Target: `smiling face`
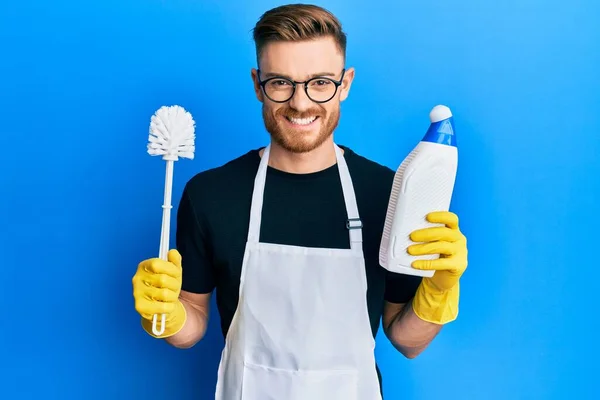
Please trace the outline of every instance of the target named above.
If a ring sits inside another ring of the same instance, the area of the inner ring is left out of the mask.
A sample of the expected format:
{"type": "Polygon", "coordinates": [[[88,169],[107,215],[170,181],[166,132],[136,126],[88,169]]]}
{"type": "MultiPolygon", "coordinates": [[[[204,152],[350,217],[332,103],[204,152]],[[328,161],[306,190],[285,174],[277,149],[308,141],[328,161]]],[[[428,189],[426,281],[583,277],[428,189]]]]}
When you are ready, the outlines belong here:
{"type": "Polygon", "coordinates": [[[344,57],[332,36],[326,36],[315,39],[300,41],[277,41],[266,44],[261,53],[259,61],[260,75],[256,69],[251,70],[257,97],[263,104],[262,110],[265,126],[275,143],[288,151],[295,153],[307,153],[331,139],[340,117],[340,103],[347,98],[354,73],[352,68],[344,71],[344,57]],[[290,99],[293,89],[292,81],[303,82],[316,77],[309,83],[307,93],[304,83],[296,84],[296,90],[290,99]],[[263,90],[259,81],[265,82],[263,90]],[[341,85],[335,84],[341,80],[341,85]]]}

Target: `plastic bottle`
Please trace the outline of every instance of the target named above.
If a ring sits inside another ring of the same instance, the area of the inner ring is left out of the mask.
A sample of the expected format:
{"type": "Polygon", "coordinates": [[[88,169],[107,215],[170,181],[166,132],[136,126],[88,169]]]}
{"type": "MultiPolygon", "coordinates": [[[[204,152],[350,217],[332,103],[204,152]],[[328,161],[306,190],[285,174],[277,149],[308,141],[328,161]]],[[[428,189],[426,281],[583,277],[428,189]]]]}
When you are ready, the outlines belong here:
{"type": "Polygon", "coordinates": [[[425,277],[432,277],[435,271],[426,271],[414,269],[410,264],[417,259],[436,259],[440,255],[411,256],[407,251],[408,246],[414,244],[409,237],[412,231],[438,225],[428,222],[425,218],[428,213],[435,211],[448,211],[454,187],[458,160],[458,155],[453,117],[449,108],[439,104],[430,111],[430,126],[423,138],[403,161],[396,172],[390,197],[384,229],[380,246],[379,259],[381,266],[391,272],[425,277]]]}

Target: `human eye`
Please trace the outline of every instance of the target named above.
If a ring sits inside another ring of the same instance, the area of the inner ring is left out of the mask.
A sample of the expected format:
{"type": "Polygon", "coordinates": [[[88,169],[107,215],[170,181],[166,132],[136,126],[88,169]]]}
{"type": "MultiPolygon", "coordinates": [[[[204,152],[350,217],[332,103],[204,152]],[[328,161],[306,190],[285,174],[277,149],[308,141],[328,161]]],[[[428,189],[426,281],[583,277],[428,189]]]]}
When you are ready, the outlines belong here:
{"type": "Polygon", "coordinates": [[[269,84],[275,87],[282,87],[289,86],[290,84],[287,80],[283,79],[274,79],[270,81],[269,84]]]}
{"type": "Polygon", "coordinates": [[[316,91],[322,92],[324,91],[328,91],[333,87],[333,83],[329,80],[325,79],[316,78],[310,82],[309,87],[311,90],[316,91]]]}
{"type": "Polygon", "coordinates": [[[326,79],[317,79],[313,81],[313,84],[316,86],[324,86],[332,84],[330,83],[332,82],[326,79]]]}

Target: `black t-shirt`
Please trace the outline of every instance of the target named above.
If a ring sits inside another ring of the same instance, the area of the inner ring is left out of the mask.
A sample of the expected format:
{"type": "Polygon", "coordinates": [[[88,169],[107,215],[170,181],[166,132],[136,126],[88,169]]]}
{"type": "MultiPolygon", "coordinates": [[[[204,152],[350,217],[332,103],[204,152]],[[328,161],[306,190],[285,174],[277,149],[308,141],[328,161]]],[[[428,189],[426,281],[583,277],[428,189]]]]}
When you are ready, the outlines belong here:
{"type": "MultiPolygon", "coordinates": [[[[208,293],[216,289],[217,307],[220,315],[222,332],[225,338],[237,306],[241,268],[248,232],[250,208],[255,176],[260,162],[259,149],[255,149],[221,166],[196,174],[185,186],[177,214],[176,245],[182,256],[183,278],[182,290],[197,293],[208,293]]],[[[337,164],[322,171],[306,174],[292,174],[268,167],[263,204],[260,241],[274,243],[309,247],[350,248],[349,235],[346,225],[347,216],[337,164]]],[[[363,226],[363,248],[368,286],[367,303],[374,338],[379,328],[384,302],[405,303],[413,297],[420,282],[418,277],[389,273],[379,265],[378,254],[395,171],[359,155],[345,146],[341,146],[344,150],[344,155],[352,180],[359,212],[363,226]]]]}

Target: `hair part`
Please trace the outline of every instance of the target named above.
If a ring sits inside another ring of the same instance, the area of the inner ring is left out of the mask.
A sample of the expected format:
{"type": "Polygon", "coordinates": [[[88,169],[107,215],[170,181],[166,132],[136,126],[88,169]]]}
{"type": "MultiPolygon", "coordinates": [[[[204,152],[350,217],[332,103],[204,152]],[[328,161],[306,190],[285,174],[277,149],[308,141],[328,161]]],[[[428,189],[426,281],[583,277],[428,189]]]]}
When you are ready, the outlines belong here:
{"type": "Polygon", "coordinates": [[[290,4],[274,8],[264,13],[256,24],[253,30],[253,38],[255,43],[257,60],[259,60],[264,48],[268,43],[286,41],[291,42],[313,40],[331,36],[345,59],[346,53],[346,45],[347,39],[340,22],[331,12],[319,6],[307,4],[290,4]]]}

